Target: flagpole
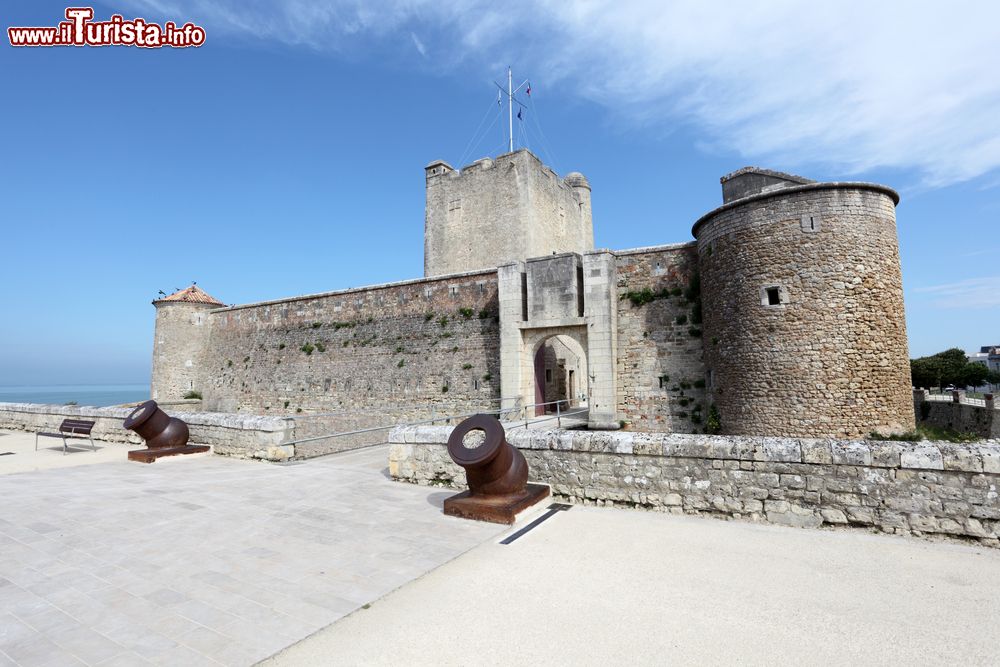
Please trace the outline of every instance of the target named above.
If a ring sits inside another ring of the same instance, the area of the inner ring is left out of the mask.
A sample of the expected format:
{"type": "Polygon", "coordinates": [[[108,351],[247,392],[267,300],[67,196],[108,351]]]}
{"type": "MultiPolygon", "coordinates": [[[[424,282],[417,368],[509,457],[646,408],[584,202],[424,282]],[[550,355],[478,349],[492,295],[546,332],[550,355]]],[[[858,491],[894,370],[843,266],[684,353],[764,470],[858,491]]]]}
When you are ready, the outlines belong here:
{"type": "Polygon", "coordinates": [[[513,120],[512,107],[513,94],[512,85],[512,72],[510,66],[508,68],[508,98],[509,132],[509,152],[513,152],[513,131],[512,118],[513,120]]]}

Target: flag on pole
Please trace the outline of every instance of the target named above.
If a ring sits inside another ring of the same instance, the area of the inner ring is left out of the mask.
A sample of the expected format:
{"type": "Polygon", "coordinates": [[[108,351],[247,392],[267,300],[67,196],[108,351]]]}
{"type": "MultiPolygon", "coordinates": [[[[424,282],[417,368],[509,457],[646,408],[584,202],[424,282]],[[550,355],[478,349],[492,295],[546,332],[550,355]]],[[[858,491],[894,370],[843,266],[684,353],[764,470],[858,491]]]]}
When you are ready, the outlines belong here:
{"type": "Polygon", "coordinates": [[[517,115],[518,120],[522,120],[522,111],[520,108],[517,115]]]}
{"type": "Polygon", "coordinates": [[[530,82],[527,83],[526,93],[529,97],[531,94],[531,87],[530,82]]]}

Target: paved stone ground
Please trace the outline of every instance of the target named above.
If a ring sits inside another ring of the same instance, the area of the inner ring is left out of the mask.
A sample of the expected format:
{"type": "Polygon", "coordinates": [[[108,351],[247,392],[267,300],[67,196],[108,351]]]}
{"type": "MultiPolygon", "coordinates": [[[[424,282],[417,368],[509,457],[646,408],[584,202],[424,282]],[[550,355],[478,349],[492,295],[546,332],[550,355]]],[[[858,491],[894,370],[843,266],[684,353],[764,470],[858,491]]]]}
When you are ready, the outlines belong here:
{"type": "Polygon", "coordinates": [[[121,462],[126,460],[128,451],[132,449],[144,449],[143,445],[132,445],[124,443],[112,443],[94,440],[96,451],[91,449],[90,442],[84,439],[70,439],[68,451],[64,454],[61,439],[53,438],[39,438],[38,443],[38,451],[35,450],[35,434],[21,431],[0,431],[0,475],[18,472],[25,472],[111,462],[121,462]]]}
{"type": "Polygon", "coordinates": [[[380,447],[284,467],[215,457],[160,461],[151,465],[117,462],[0,476],[4,511],[0,516],[0,667],[10,665],[250,665],[502,532],[502,527],[443,517],[439,505],[449,492],[390,482],[385,475],[387,449],[380,447]]]}

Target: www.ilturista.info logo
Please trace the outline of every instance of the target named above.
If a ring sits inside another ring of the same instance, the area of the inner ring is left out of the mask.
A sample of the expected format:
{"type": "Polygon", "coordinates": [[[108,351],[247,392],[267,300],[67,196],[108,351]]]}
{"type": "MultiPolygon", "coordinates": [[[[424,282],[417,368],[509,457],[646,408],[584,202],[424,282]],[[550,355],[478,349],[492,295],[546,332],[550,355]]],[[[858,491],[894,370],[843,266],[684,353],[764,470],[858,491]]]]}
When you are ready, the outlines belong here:
{"type": "Polygon", "coordinates": [[[92,7],[70,7],[65,10],[66,21],[61,21],[56,27],[11,27],[7,29],[10,44],[15,47],[88,46],[135,46],[145,48],[172,47],[176,48],[199,47],[205,42],[206,34],[205,29],[189,22],[180,27],[170,20],[161,26],[141,18],[125,20],[122,15],[115,14],[107,21],[92,22],[94,12],[92,7]]]}

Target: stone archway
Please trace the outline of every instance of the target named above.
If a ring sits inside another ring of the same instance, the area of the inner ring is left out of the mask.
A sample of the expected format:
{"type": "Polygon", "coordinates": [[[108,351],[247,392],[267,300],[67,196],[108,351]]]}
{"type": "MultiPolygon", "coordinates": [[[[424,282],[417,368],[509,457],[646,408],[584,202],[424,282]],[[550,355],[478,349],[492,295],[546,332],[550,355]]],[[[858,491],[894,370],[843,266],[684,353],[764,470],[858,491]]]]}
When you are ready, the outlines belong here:
{"type": "MultiPolygon", "coordinates": [[[[553,399],[549,397],[556,386],[569,384],[569,370],[574,371],[572,381],[576,386],[573,390],[576,398],[572,405],[586,404],[586,399],[589,395],[589,365],[587,351],[587,333],[583,326],[549,327],[523,330],[521,342],[521,381],[519,395],[521,405],[535,405],[529,413],[539,417],[545,413],[545,407],[536,405],[553,399]],[[547,368],[544,357],[549,349],[553,353],[547,368]],[[561,372],[559,366],[560,352],[564,363],[561,372]],[[553,371],[550,379],[546,377],[545,370],[553,371]],[[565,373],[560,380],[559,372],[565,373]],[[546,392],[546,383],[551,389],[546,392]]],[[[572,397],[566,396],[566,402],[570,401],[572,397]]],[[[555,411],[555,405],[550,407],[555,411]]]]}
{"type": "Polygon", "coordinates": [[[531,346],[533,398],[535,416],[541,416],[547,413],[554,413],[558,410],[564,412],[570,408],[585,405],[589,389],[588,365],[585,347],[570,334],[553,334],[538,341],[531,346]]]}

